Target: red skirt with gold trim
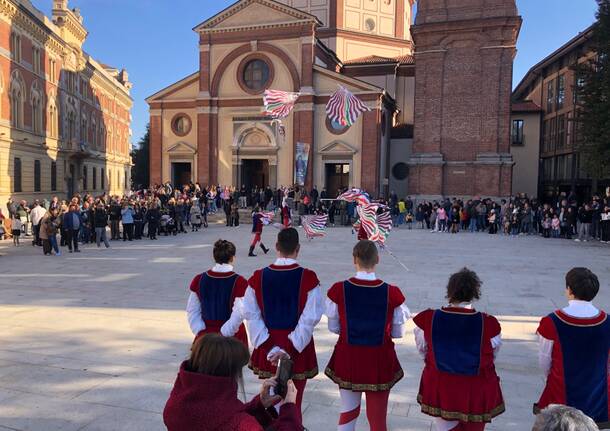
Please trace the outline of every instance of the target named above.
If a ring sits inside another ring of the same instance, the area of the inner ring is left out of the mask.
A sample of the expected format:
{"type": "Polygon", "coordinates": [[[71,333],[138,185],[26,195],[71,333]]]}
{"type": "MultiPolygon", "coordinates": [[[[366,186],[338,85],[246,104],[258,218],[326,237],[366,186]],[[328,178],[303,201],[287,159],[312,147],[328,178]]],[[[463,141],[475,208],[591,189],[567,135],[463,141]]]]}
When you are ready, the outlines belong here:
{"type": "Polygon", "coordinates": [[[342,389],[357,391],[386,391],[391,389],[404,375],[395,351],[394,344],[390,343],[379,346],[356,346],[339,342],[335,347],[333,354],[327,366],[325,374],[342,389]]]}
{"type": "Polygon", "coordinates": [[[499,379],[494,369],[482,370],[479,376],[466,376],[441,372],[427,365],[423,371],[418,398],[423,413],[447,420],[458,420],[464,422],[490,423],[492,419],[505,411],[505,407],[499,379]]]}
{"type": "Polygon", "coordinates": [[[249,366],[259,378],[264,379],[275,377],[277,368],[267,360],[267,355],[272,348],[276,346],[282,348],[290,354],[294,363],[293,372],[293,380],[304,380],[314,378],[318,373],[318,366],[314,342],[313,338],[301,353],[288,352],[291,342],[287,339],[292,330],[269,330],[270,339],[253,351],[251,357],[249,366]]]}

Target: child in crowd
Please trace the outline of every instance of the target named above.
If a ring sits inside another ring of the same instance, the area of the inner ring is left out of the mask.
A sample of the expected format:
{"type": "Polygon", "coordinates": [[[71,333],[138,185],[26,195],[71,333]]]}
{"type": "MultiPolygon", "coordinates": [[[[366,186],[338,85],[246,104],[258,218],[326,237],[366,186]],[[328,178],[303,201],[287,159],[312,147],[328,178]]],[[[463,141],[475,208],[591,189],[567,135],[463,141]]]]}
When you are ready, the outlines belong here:
{"type": "Polygon", "coordinates": [[[488,217],[489,228],[488,233],[491,234],[496,234],[497,232],[497,225],[496,223],[497,215],[494,209],[492,209],[489,216],[488,217]]]}
{"type": "Polygon", "coordinates": [[[417,326],[414,330],[417,348],[425,361],[425,367],[422,374],[418,399],[423,413],[435,417],[437,431],[481,431],[495,417],[503,413],[505,409],[499,378],[496,373],[494,362],[501,345],[501,326],[495,317],[475,310],[472,303],[481,297],[481,281],[475,272],[465,268],[451,276],[447,288],[448,306],[435,310],[430,309],[418,314],[413,320],[417,326]]]}
{"type": "Polygon", "coordinates": [[[220,239],[214,244],[213,253],[215,264],[213,268],[194,277],[190,285],[190,294],[187,305],[187,312],[189,325],[196,338],[208,333],[219,333],[225,336],[234,336],[248,347],[248,340],[245,328],[242,323],[241,312],[241,306],[248,284],[246,279],[234,272],[234,267],[236,248],[233,243],[220,239]]]}
{"type": "Polygon", "coordinates": [[[406,321],[411,317],[409,311],[404,303],[405,299],[400,289],[378,279],[375,274],[375,269],[380,260],[376,245],[372,241],[364,240],[357,243],[353,250],[354,265],[356,269],[356,277],[334,284],[328,292],[326,303],[326,310],[329,331],[340,335],[325,374],[340,387],[341,411],[338,428],[342,431],[354,431],[360,411],[362,392],[366,395],[367,415],[371,431],[387,431],[386,420],[389,394],[391,389],[404,375],[396,354],[395,348],[392,338],[402,338],[406,321]]]}
{"type": "Polygon", "coordinates": [[[559,218],[557,214],[554,214],[553,217],[551,224],[552,230],[553,238],[559,238],[561,233],[561,223],[559,218]]]}
{"type": "Polygon", "coordinates": [[[19,246],[20,244],[20,238],[22,227],[22,223],[18,215],[16,213],[12,218],[12,232],[13,242],[14,246],[19,246]]]}
{"type": "Polygon", "coordinates": [[[567,405],[581,410],[599,424],[601,429],[610,428],[609,409],[609,388],[608,383],[610,375],[609,362],[610,332],[610,320],[605,312],[598,310],[592,302],[599,292],[600,284],[596,275],[586,268],[574,268],[567,273],[565,280],[566,284],[565,295],[569,303],[567,307],[556,311],[541,320],[538,330],[540,347],[539,352],[539,363],[547,378],[546,386],[539,401],[534,407],[535,414],[552,404],[567,405]]]}
{"type": "Polygon", "coordinates": [[[413,221],[413,216],[412,212],[408,212],[406,216],[406,222],[408,230],[412,230],[413,221]]]}
{"type": "Polygon", "coordinates": [[[542,224],[543,228],[543,237],[546,238],[550,238],[551,234],[552,225],[552,221],[550,217],[547,214],[547,217],[546,215],[542,224]]]}
{"type": "Polygon", "coordinates": [[[515,236],[519,235],[520,225],[519,217],[517,212],[514,212],[511,219],[511,233],[514,237],[515,236]]]}
{"type": "Polygon", "coordinates": [[[298,391],[297,405],[300,419],[303,393],[307,380],[315,377],[319,373],[313,337],[313,332],[323,313],[323,303],[317,275],[312,271],[302,267],[296,262],[300,249],[298,231],[292,227],[279,231],[276,246],[278,257],[274,264],[256,271],[249,280],[243,303],[243,318],[247,320],[248,333],[255,348],[251,357],[250,366],[261,379],[275,377],[279,360],[283,358],[290,358],[294,363],[294,383],[298,391]]]}

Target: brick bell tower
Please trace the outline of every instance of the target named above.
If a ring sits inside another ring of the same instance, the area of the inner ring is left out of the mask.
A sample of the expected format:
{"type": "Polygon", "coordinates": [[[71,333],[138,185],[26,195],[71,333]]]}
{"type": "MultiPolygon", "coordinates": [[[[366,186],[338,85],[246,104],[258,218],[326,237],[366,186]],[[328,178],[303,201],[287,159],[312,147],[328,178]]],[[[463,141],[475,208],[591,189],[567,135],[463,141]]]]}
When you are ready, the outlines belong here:
{"type": "Polygon", "coordinates": [[[412,32],[415,43],[415,108],[413,152],[410,161],[409,192],[421,198],[432,198],[462,196],[506,197],[511,195],[513,161],[510,152],[510,102],[512,87],[513,61],[516,51],[516,43],[521,23],[514,0],[419,0],[416,22],[412,32]]]}

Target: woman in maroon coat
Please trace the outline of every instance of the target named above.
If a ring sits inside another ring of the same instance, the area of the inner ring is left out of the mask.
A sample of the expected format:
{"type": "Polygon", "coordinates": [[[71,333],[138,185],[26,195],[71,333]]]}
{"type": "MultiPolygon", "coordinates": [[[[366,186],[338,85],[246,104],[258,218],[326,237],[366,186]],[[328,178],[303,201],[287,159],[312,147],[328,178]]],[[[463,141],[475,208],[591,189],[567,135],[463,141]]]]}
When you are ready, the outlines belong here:
{"type": "Polygon", "coordinates": [[[300,431],[304,429],[298,418],[295,404],[297,392],[291,380],[289,381],[287,394],[280,409],[279,418],[273,406],[283,401],[279,396],[270,394],[270,389],[276,385],[275,378],[264,381],[260,394],[245,405],[238,398],[238,383],[242,383],[242,370],[249,360],[249,353],[246,347],[236,339],[211,333],[197,339],[192,347],[191,358],[182,364],[173,389],[167,402],[163,413],[164,423],[169,431],[261,431],[265,430],[286,431],[300,431]]]}

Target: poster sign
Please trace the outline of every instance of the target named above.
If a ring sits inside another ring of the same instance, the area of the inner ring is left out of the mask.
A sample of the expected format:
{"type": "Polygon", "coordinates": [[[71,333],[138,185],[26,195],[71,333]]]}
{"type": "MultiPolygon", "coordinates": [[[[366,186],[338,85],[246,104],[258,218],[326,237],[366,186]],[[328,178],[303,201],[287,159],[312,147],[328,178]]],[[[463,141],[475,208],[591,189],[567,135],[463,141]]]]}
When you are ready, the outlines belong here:
{"type": "Polygon", "coordinates": [[[304,186],[307,174],[308,160],[309,156],[310,144],[305,143],[297,142],[296,146],[295,163],[295,184],[300,186],[304,186]]]}

